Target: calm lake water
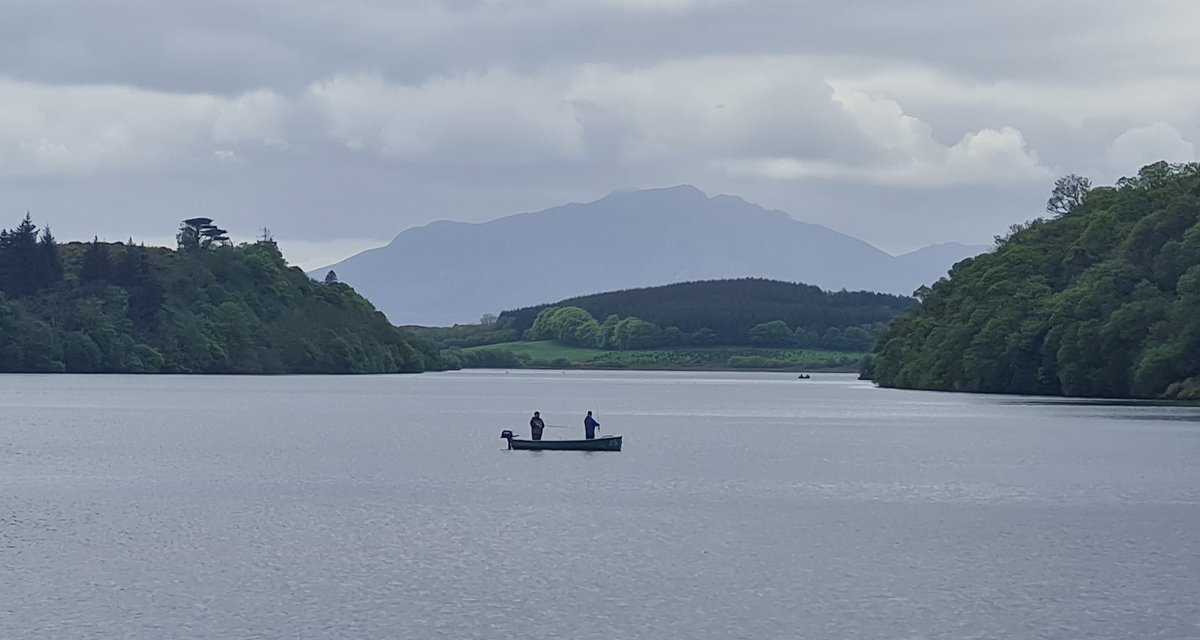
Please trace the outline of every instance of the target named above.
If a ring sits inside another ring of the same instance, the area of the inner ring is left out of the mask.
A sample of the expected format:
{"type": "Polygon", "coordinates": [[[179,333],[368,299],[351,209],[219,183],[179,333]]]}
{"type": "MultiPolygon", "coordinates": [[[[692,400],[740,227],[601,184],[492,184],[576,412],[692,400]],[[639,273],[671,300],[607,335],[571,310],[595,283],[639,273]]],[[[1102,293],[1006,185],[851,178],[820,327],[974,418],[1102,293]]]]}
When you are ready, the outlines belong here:
{"type": "Polygon", "coordinates": [[[1200,408],[1092,403],[880,390],[846,375],[679,373],[498,371],[375,377],[0,376],[0,638],[721,638],[1200,638],[1200,408]],[[584,411],[596,410],[604,432],[626,435],[623,453],[505,452],[501,429],[528,434],[527,417],[537,408],[547,420],[547,437],[580,437],[584,411]]]}

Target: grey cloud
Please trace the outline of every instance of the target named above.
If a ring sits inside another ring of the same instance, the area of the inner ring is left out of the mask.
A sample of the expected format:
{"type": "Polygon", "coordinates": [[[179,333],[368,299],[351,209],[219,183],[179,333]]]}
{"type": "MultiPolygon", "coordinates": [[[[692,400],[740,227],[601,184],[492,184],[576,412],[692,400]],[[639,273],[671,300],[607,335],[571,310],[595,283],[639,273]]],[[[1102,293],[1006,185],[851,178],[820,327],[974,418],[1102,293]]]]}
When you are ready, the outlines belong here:
{"type": "Polygon", "coordinates": [[[24,79],[71,83],[106,82],[184,91],[236,93],[267,87],[295,92],[314,80],[340,72],[377,72],[396,82],[410,83],[431,75],[484,69],[501,62],[521,71],[600,60],[635,65],[688,56],[785,54],[913,62],[989,80],[1024,76],[1065,81],[1080,77],[1141,76],[1170,60],[1192,73],[1198,63],[1193,56],[1179,56],[1180,48],[1195,49],[1187,25],[1200,21],[1200,9],[1187,2],[1166,3],[1160,14],[1126,2],[1050,3],[1020,0],[998,4],[939,1],[900,3],[880,0],[852,3],[779,0],[685,4],[677,11],[617,11],[636,2],[349,2],[341,3],[214,0],[202,4],[111,1],[11,3],[0,31],[0,56],[8,73],[24,79]]]}
{"type": "Polygon", "coordinates": [[[0,28],[0,188],[13,220],[28,208],[63,237],[168,237],[177,219],[203,212],[245,236],[264,224],[300,242],[385,240],[407,227],[439,218],[478,220],[602,196],[612,189],[694,183],[711,193],[735,193],[899,251],[949,239],[976,244],[1039,212],[1054,172],[1078,171],[1106,181],[1137,169],[1123,165],[1159,154],[1194,157],[1200,134],[1193,106],[1200,101],[1200,62],[1191,25],[1200,22],[1200,4],[1161,1],[1150,8],[1117,1],[1052,3],[1018,0],[996,5],[947,1],[838,3],[791,0],[461,0],[450,2],[227,0],[184,4],[105,0],[85,3],[7,2],[0,28]]]}

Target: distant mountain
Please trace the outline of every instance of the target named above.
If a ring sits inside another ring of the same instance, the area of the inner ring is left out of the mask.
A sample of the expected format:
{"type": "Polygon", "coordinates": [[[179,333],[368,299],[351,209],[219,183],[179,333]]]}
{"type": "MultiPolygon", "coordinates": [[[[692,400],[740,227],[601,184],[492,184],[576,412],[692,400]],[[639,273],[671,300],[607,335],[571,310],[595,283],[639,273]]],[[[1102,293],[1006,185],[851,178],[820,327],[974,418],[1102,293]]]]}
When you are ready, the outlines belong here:
{"type": "MultiPolygon", "coordinates": [[[[914,251],[896,256],[896,260],[906,272],[911,273],[920,284],[931,284],[947,274],[950,267],[962,260],[988,251],[990,247],[983,245],[967,245],[955,242],[950,242],[928,246],[914,251]]],[[[897,293],[911,294],[912,290],[897,293]]]]}
{"type": "Polygon", "coordinates": [[[768,210],[730,195],[709,196],[691,186],[616,193],[591,203],[565,205],[538,212],[518,214],[483,223],[437,222],[403,231],[387,246],[364,252],[310,273],[320,279],[330,268],[397,324],[445,325],[478,321],[481,315],[592,293],[689,281],[752,277],[813,284],[828,290],[864,290],[905,294],[944,275],[954,262],[984,251],[983,247],[940,245],[895,257],[863,241],[822,226],[797,221],[782,211],[768,210]]]}

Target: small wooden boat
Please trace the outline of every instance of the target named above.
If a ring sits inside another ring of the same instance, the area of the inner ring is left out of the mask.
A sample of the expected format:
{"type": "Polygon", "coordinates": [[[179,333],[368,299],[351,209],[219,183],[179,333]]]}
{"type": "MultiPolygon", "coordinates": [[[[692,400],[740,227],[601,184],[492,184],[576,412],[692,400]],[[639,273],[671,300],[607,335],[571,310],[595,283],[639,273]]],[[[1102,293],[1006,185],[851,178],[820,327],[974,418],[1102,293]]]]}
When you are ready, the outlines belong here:
{"type": "Polygon", "coordinates": [[[504,430],[500,436],[508,441],[509,450],[560,450],[583,451],[620,451],[622,444],[622,436],[618,435],[606,436],[599,436],[590,440],[527,440],[514,437],[512,431],[504,430]]]}

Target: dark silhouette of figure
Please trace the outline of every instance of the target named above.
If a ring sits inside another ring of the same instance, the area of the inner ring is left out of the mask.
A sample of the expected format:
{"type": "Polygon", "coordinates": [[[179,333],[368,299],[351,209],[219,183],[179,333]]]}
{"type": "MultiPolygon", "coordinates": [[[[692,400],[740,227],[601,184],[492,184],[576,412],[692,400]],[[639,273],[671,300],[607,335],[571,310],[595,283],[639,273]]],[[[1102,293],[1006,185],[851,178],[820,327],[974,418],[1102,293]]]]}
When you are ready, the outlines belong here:
{"type": "Polygon", "coordinates": [[[533,440],[541,440],[542,434],[545,427],[544,421],[540,417],[540,412],[535,411],[530,421],[531,435],[533,440]]]}
{"type": "Polygon", "coordinates": [[[595,438],[595,429],[599,426],[599,422],[594,419],[591,411],[588,411],[584,420],[585,434],[586,439],[590,440],[595,438]]]}

